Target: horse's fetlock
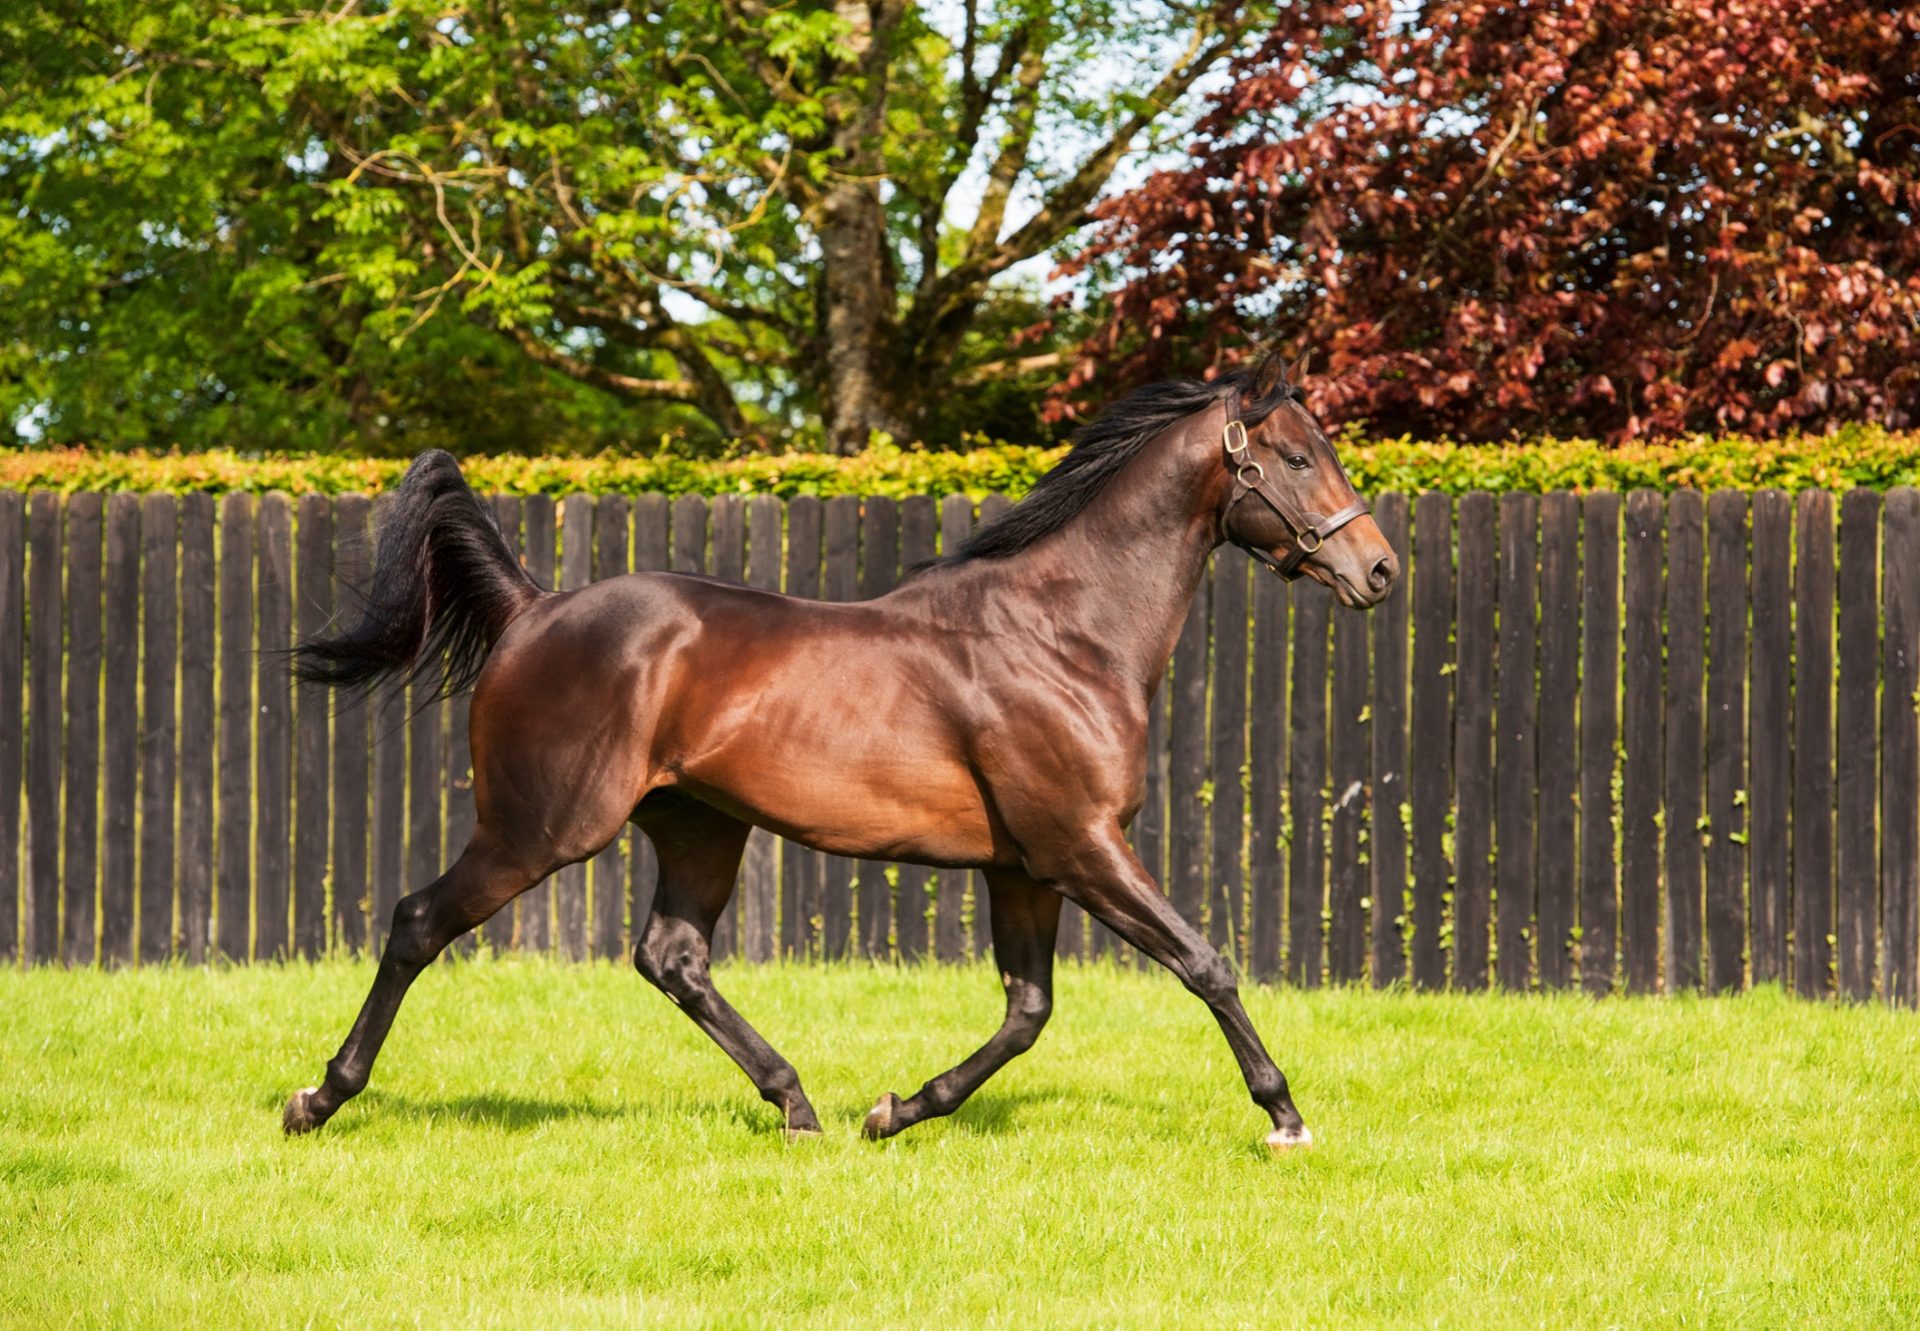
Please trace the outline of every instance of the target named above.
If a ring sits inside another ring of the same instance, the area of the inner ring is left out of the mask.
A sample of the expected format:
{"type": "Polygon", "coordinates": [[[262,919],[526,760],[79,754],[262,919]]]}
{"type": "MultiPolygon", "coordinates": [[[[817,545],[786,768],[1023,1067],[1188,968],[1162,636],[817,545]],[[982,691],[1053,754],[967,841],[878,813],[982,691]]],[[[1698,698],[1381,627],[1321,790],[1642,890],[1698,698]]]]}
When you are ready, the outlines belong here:
{"type": "Polygon", "coordinates": [[[769,1073],[765,1084],[760,1088],[762,1097],[766,1102],[784,1109],[801,1097],[801,1084],[796,1071],[789,1065],[783,1064],[769,1073]]]}
{"type": "Polygon", "coordinates": [[[1264,1108],[1274,1108],[1285,1102],[1290,1102],[1289,1086],[1285,1077],[1276,1067],[1255,1071],[1246,1078],[1251,1097],[1256,1104],[1264,1108]]]}
{"type": "Polygon", "coordinates": [[[370,1068],[358,1062],[350,1062],[337,1058],[328,1063],[325,1078],[326,1088],[343,1100],[356,1096],[364,1090],[369,1080],[370,1068]]]}

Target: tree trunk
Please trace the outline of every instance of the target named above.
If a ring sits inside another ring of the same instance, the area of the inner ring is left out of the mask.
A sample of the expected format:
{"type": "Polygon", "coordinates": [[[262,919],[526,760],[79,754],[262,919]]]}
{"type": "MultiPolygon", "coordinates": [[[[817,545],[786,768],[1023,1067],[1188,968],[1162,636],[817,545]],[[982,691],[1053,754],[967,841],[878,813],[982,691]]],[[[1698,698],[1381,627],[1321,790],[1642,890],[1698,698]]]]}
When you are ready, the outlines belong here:
{"type": "Polygon", "coordinates": [[[875,430],[902,436],[904,423],[892,409],[895,383],[896,297],[879,183],[885,173],[884,126],[892,42],[905,0],[836,0],[836,16],[846,25],[842,43],[852,56],[826,101],[831,130],[832,176],[817,205],[813,219],[821,245],[822,265],[818,383],[829,446],[842,455],[864,449],[875,430]]]}
{"type": "Polygon", "coordinates": [[[877,190],[869,181],[850,176],[837,183],[823,200],[818,224],[822,251],[822,407],[829,445],[836,453],[847,454],[864,448],[875,430],[902,437],[906,423],[894,409],[894,343],[897,330],[893,308],[894,292],[885,252],[885,220],[877,190]]]}

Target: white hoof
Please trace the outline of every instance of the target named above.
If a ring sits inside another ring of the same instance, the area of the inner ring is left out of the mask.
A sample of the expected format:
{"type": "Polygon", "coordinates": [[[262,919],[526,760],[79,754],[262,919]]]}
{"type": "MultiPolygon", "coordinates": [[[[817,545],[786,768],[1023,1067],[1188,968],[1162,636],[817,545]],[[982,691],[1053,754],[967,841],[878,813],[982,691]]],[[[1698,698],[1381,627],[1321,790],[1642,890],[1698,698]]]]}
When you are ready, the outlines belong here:
{"type": "Polygon", "coordinates": [[[310,1132],[321,1126],[321,1120],[310,1108],[310,1099],[318,1088],[310,1087],[294,1093],[283,1110],[283,1131],[287,1136],[299,1135],[310,1132]]]}
{"type": "Polygon", "coordinates": [[[1265,1137],[1265,1144],[1269,1150],[1277,1154],[1293,1150],[1310,1148],[1313,1144],[1313,1136],[1304,1124],[1297,1127],[1276,1129],[1265,1137]]]}

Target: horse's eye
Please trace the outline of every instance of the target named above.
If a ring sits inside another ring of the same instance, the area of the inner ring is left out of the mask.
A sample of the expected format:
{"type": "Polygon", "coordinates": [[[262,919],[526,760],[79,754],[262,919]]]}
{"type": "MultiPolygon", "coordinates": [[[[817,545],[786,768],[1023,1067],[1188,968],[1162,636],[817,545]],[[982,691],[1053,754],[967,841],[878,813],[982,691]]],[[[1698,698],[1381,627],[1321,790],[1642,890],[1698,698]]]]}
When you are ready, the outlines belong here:
{"type": "Polygon", "coordinates": [[[1310,464],[1310,460],[1306,455],[1297,453],[1286,456],[1285,460],[1288,466],[1296,470],[1306,469],[1310,464]]]}

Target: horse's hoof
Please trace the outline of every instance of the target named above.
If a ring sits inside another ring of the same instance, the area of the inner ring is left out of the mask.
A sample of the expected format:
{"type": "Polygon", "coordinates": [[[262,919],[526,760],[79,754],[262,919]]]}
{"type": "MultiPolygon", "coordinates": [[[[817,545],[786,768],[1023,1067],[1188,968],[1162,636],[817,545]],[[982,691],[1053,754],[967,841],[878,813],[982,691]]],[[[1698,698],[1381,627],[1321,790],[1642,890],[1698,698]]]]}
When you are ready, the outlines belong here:
{"type": "Polygon", "coordinates": [[[289,1100],[283,1112],[283,1132],[289,1136],[305,1134],[319,1128],[324,1120],[313,1111],[310,1104],[310,1098],[318,1088],[309,1087],[295,1093],[289,1100]]]}
{"type": "Polygon", "coordinates": [[[894,1093],[889,1092],[882,1096],[866,1117],[862,1130],[864,1138],[877,1141],[891,1136],[897,1131],[896,1122],[900,1101],[894,1093]]]}
{"type": "Polygon", "coordinates": [[[1275,1129],[1264,1138],[1267,1149],[1276,1154],[1281,1154],[1297,1149],[1311,1148],[1314,1140],[1310,1131],[1303,1124],[1292,1127],[1275,1129]]]}
{"type": "Polygon", "coordinates": [[[790,1145],[801,1141],[820,1138],[824,1135],[819,1128],[805,1128],[783,1127],[781,1131],[784,1140],[790,1145]]]}

